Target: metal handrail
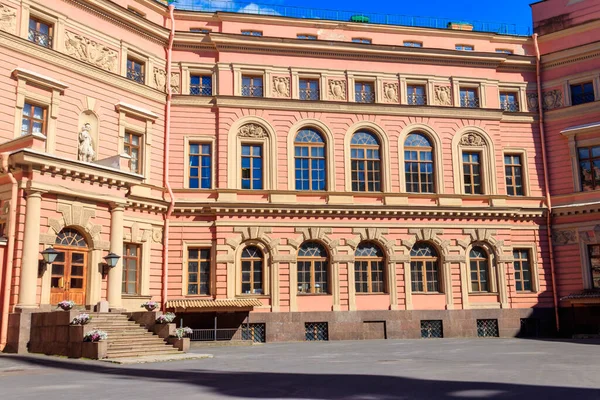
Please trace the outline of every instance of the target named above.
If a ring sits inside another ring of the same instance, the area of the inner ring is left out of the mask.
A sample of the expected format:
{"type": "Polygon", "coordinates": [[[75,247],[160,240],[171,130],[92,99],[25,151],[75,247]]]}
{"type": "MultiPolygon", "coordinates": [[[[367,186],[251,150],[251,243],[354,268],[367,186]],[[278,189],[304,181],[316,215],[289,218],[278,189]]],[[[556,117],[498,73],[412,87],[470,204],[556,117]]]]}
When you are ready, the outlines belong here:
{"type": "MultiPolygon", "coordinates": [[[[455,19],[419,16],[393,15],[366,12],[318,9],[277,4],[258,3],[247,0],[238,1],[206,0],[201,1],[193,0],[178,0],[174,4],[176,9],[203,12],[215,12],[219,11],[246,14],[271,15],[296,18],[341,21],[364,21],[363,23],[444,29],[448,29],[449,24],[457,23],[455,19]]],[[[473,31],[488,32],[505,35],[526,36],[531,35],[531,28],[507,23],[475,21],[469,21],[468,24],[472,25],[473,31]]],[[[167,0],[154,0],[165,5],[167,0]]],[[[457,24],[466,24],[461,21],[457,24]]]]}
{"type": "Polygon", "coordinates": [[[191,334],[185,335],[192,341],[253,341],[252,335],[248,334],[248,329],[244,327],[239,328],[225,329],[193,329],[191,334]]]}

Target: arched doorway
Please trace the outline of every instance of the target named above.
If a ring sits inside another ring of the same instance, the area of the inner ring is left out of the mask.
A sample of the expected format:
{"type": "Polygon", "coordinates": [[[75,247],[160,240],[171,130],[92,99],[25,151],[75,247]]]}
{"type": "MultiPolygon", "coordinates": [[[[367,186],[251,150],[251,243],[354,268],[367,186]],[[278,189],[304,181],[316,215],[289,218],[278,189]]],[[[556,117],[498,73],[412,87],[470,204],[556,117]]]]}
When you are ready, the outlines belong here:
{"type": "Polygon", "coordinates": [[[59,253],[55,261],[52,265],[51,278],[51,287],[50,304],[56,304],[64,300],[71,300],[80,305],[85,304],[86,294],[87,269],[89,248],[83,235],[76,230],[71,228],[64,228],[57,236],[54,247],[59,253]]]}

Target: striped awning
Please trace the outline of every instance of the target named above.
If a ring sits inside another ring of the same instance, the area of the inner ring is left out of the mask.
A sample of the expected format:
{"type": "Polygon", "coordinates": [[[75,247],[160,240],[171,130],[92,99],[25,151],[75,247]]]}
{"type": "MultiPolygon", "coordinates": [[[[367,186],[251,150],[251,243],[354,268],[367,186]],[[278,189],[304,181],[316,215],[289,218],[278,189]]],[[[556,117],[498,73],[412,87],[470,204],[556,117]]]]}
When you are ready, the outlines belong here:
{"type": "Polygon", "coordinates": [[[264,305],[259,299],[250,298],[248,299],[239,298],[241,299],[181,299],[167,300],[166,307],[170,309],[206,309],[208,308],[213,309],[217,308],[224,309],[222,308],[235,309],[248,309],[264,305]]]}

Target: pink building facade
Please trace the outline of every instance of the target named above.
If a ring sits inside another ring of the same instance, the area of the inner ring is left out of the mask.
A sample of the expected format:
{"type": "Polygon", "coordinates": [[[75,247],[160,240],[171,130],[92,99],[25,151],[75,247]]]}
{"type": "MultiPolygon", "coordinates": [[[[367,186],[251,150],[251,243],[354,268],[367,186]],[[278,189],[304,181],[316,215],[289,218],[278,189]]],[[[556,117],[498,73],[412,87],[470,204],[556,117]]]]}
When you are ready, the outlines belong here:
{"type": "MultiPolygon", "coordinates": [[[[151,0],[56,0],[51,2],[0,0],[0,152],[2,156],[0,190],[2,230],[1,343],[9,351],[25,351],[30,312],[53,309],[59,301],[69,299],[90,309],[105,300],[114,311],[138,311],[142,302],[155,299],[193,328],[227,328],[249,321],[261,341],[340,339],[540,335],[555,332],[554,303],[586,283],[561,263],[573,259],[578,245],[567,243],[555,253],[558,293],[553,290],[539,118],[535,98],[537,94],[535,45],[531,37],[451,29],[437,29],[228,13],[175,10],[171,18],[168,7],[151,0]],[[41,252],[51,247],[60,253],[52,265],[41,262],[41,252]],[[108,252],[121,256],[114,269],[104,265],[108,252]]],[[[594,194],[569,190],[567,141],[550,127],[551,114],[569,114],[559,109],[546,112],[552,189],[565,182],[553,202],[576,207],[594,194]]],[[[570,227],[581,219],[595,233],[588,216],[561,218],[554,210],[555,222],[570,227]]],[[[561,117],[560,128],[585,124],[582,117],[561,117]]],[[[552,52],[555,43],[540,36],[541,52],[552,52]]],[[[549,77],[543,88],[565,87],[557,77],[549,77]]]]}

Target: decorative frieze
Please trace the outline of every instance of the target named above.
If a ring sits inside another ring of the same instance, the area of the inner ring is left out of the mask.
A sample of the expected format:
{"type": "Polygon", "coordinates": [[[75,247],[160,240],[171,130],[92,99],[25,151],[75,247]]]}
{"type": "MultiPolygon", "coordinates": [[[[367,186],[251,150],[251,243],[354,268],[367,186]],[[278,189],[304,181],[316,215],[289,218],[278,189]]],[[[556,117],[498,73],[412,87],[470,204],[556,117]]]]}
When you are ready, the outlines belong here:
{"type": "Polygon", "coordinates": [[[383,84],[383,88],[384,102],[389,103],[398,103],[398,92],[399,94],[398,86],[399,88],[398,83],[386,82],[383,84]]]}
{"type": "Polygon", "coordinates": [[[283,77],[273,76],[273,97],[284,98],[290,98],[290,77],[283,77]]]}
{"type": "Polygon", "coordinates": [[[117,67],[118,53],[115,51],[95,41],[69,31],[65,31],[65,49],[67,54],[72,57],[111,72],[117,72],[117,67]]]}
{"type": "Polygon", "coordinates": [[[347,98],[347,84],[345,80],[329,80],[328,84],[329,92],[329,99],[332,100],[345,101],[347,98]]]}
{"type": "Polygon", "coordinates": [[[451,90],[450,86],[435,86],[434,91],[435,99],[435,103],[436,105],[447,106],[452,106],[452,101],[451,90]]]}
{"type": "Polygon", "coordinates": [[[471,146],[480,147],[485,145],[485,140],[482,136],[477,133],[473,132],[469,132],[462,136],[460,141],[460,145],[465,146],[471,146]]]}
{"type": "Polygon", "coordinates": [[[266,132],[263,127],[257,124],[251,123],[243,125],[239,128],[238,132],[238,136],[244,138],[263,138],[267,136],[266,132]]]}
{"type": "Polygon", "coordinates": [[[0,30],[13,34],[16,34],[16,29],[17,13],[16,9],[7,6],[0,3],[0,30]]]}

